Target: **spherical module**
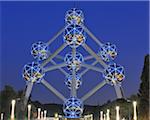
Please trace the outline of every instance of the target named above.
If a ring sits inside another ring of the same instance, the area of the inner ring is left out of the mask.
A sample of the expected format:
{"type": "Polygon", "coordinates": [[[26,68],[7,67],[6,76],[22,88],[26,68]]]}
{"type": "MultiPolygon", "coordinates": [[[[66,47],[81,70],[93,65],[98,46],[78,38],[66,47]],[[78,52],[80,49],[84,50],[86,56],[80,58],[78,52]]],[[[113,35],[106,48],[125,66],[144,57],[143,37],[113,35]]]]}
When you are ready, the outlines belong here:
{"type": "Polygon", "coordinates": [[[46,43],[40,41],[38,42],[37,42],[33,44],[32,45],[31,49],[31,53],[35,59],[38,59],[39,61],[44,60],[48,58],[48,47],[46,43]]]}
{"type": "Polygon", "coordinates": [[[41,82],[40,81],[44,76],[45,75],[43,71],[43,67],[42,69],[39,64],[36,62],[31,62],[33,63],[29,63],[24,66],[23,71],[23,77],[26,81],[33,82],[33,83],[35,82],[39,83],[37,82],[41,82]]]}
{"type": "Polygon", "coordinates": [[[78,9],[74,8],[71,9],[66,12],[65,21],[67,24],[78,24],[76,25],[82,24],[84,20],[84,16],[82,11],[78,9]]]}
{"type": "Polygon", "coordinates": [[[117,55],[117,50],[116,45],[112,44],[108,42],[109,43],[104,44],[100,49],[99,54],[102,59],[107,62],[111,62],[110,61],[115,59],[117,55]]]}
{"type": "Polygon", "coordinates": [[[64,104],[63,107],[63,111],[65,115],[66,118],[80,118],[83,112],[83,104],[81,100],[75,97],[70,97],[72,98],[67,99],[64,104]]]}
{"type": "Polygon", "coordinates": [[[64,40],[70,47],[75,48],[79,46],[85,42],[85,33],[83,29],[80,25],[72,24],[67,26],[66,27],[64,33],[64,40]]]}
{"type": "Polygon", "coordinates": [[[103,75],[106,81],[109,82],[113,83],[116,82],[114,83],[119,82],[123,82],[121,81],[125,78],[124,71],[124,67],[115,63],[112,63],[109,65],[108,66],[104,71],[103,75]]]}
{"type": "Polygon", "coordinates": [[[81,65],[81,64],[84,60],[83,56],[81,56],[83,55],[77,52],[74,58],[72,54],[73,53],[66,54],[66,55],[64,59],[64,60],[66,63],[69,71],[70,69],[72,72],[73,69],[77,71],[80,69],[81,65]]]}
{"type": "MultiPolygon", "coordinates": [[[[67,76],[65,83],[70,90],[71,88],[72,81],[73,79],[73,75],[71,74],[67,76]]],[[[75,78],[76,80],[76,89],[80,89],[79,88],[81,85],[82,84],[81,77],[79,74],[76,74],[75,78]]]]}

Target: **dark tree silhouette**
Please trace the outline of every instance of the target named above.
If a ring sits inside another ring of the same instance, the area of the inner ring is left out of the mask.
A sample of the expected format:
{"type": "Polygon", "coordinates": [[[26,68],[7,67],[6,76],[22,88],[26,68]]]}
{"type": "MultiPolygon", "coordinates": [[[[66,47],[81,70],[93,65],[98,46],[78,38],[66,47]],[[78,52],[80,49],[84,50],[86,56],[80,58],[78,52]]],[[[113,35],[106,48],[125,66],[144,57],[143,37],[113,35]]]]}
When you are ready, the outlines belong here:
{"type": "Polygon", "coordinates": [[[149,114],[149,61],[150,55],[146,55],[145,58],[144,65],[141,77],[141,82],[138,95],[139,97],[139,117],[143,120],[148,120],[149,114]]]}

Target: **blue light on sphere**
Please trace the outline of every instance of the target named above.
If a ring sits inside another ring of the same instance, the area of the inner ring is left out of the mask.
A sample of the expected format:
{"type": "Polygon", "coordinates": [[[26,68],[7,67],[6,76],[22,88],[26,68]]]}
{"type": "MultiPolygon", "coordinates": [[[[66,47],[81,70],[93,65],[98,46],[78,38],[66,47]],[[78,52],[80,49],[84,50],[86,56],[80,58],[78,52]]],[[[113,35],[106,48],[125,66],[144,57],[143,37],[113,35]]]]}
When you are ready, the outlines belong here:
{"type": "Polygon", "coordinates": [[[78,24],[76,25],[82,24],[84,20],[84,16],[82,11],[78,9],[74,8],[71,9],[66,12],[65,21],[67,24],[78,24]]]}
{"type": "Polygon", "coordinates": [[[40,41],[38,42],[37,42],[33,44],[32,43],[31,52],[32,56],[36,59],[40,61],[44,60],[48,58],[48,54],[49,50],[48,52],[48,47],[46,43],[40,41]]]}
{"type": "Polygon", "coordinates": [[[123,81],[125,77],[124,72],[124,67],[115,63],[112,63],[108,65],[108,66],[104,71],[103,75],[106,81],[111,82],[122,82],[122,79],[123,81]]]}
{"type": "Polygon", "coordinates": [[[83,56],[81,56],[83,55],[77,52],[75,57],[73,57],[72,53],[66,54],[66,55],[64,59],[64,60],[68,66],[67,65],[68,69],[69,70],[73,70],[74,68],[77,72],[80,68],[81,64],[84,60],[83,56]]]}
{"type": "Polygon", "coordinates": [[[70,97],[72,98],[67,99],[64,104],[63,107],[63,111],[65,115],[66,118],[81,118],[81,116],[83,112],[83,104],[81,100],[75,97],[70,97]]]}
{"type": "Polygon", "coordinates": [[[109,62],[115,59],[117,55],[117,49],[115,45],[108,42],[109,43],[104,44],[100,49],[99,53],[98,53],[103,60],[107,62],[109,62]]]}
{"type": "Polygon", "coordinates": [[[35,83],[33,82],[35,82],[39,83],[42,78],[43,78],[45,74],[44,74],[43,70],[37,62],[31,62],[33,63],[29,63],[24,66],[23,71],[23,78],[27,81],[35,83]]]}
{"type": "Polygon", "coordinates": [[[85,33],[83,29],[80,25],[71,24],[71,25],[66,26],[64,33],[64,40],[70,47],[75,48],[79,46],[85,42],[85,33]]]}
{"type": "MultiPolygon", "coordinates": [[[[71,88],[71,86],[73,78],[72,74],[70,75],[68,75],[66,80],[65,83],[70,90],[71,88]]],[[[79,76],[77,73],[75,77],[76,81],[76,89],[80,89],[79,88],[81,85],[82,83],[80,74],[79,76]]]]}

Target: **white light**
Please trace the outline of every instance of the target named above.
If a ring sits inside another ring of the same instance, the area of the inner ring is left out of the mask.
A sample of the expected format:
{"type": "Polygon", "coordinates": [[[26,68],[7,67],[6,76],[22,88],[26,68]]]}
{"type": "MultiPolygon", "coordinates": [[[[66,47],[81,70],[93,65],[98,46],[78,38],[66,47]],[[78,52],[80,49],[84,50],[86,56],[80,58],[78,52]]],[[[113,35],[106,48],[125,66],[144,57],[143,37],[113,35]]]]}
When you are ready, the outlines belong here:
{"type": "Polygon", "coordinates": [[[137,102],[135,101],[133,101],[133,120],[137,120],[137,102]]]}
{"type": "Polygon", "coordinates": [[[14,120],[15,116],[14,113],[15,109],[15,105],[16,101],[14,100],[11,101],[12,106],[11,111],[11,120],[14,120]]]}
{"type": "Polygon", "coordinates": [[[103,111],[100,111],[100,120],[103,120],[103,111]]]}
{"type": "Polygon", "coordinates": [[[47,112],[48,111],[44,110],[44,120],[48,119],[47,118],[47,112]]]}
{"type": "Polygon", "coordinates": [[[4,113],[1,113],[1,120],[4,120],[4,113]]]}
{"type": "Polygon", "coordinates": [[[110,111],[111,110],[107,109],[106,118],[106,120],[110,120],[110,111]]]}
{"type": "Polygon", "coordinates": [[[119,113],[120,107],[118,106],[116,106],[116,120],[120,120],[120,116],[119,113]]]}
{"type": "Polygon", "coordinates": [[[37,119],[39,120],[40,118],[41,108],[38,108],[38,118],[37,119]]]}
{"type": "Polygon", "coordinates": [[[44,118],[44,114],[42,110],[41,112],[41,120],[45,119],[44,118]]]}
{"type": "Polygon", "coordinates": [[[31,112],[31,105],[29,103],[28,108],[28,120],[30,120],[31,112]]]}

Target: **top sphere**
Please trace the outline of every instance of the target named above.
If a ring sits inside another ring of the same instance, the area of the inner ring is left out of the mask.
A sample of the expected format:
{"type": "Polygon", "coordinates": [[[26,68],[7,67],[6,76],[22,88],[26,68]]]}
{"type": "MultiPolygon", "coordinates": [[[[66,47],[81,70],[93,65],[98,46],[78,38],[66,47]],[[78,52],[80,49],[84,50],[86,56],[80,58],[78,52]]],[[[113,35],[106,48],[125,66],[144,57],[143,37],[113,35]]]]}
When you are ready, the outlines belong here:
{"type": "Polygon", "coordinates": [[[82,11],[76,8],[73,8],[71,9],[66,12],[65,21],[67,24],[75,24],[79,25],[83,23],[84,19],[84,16],[82,11]]]}

